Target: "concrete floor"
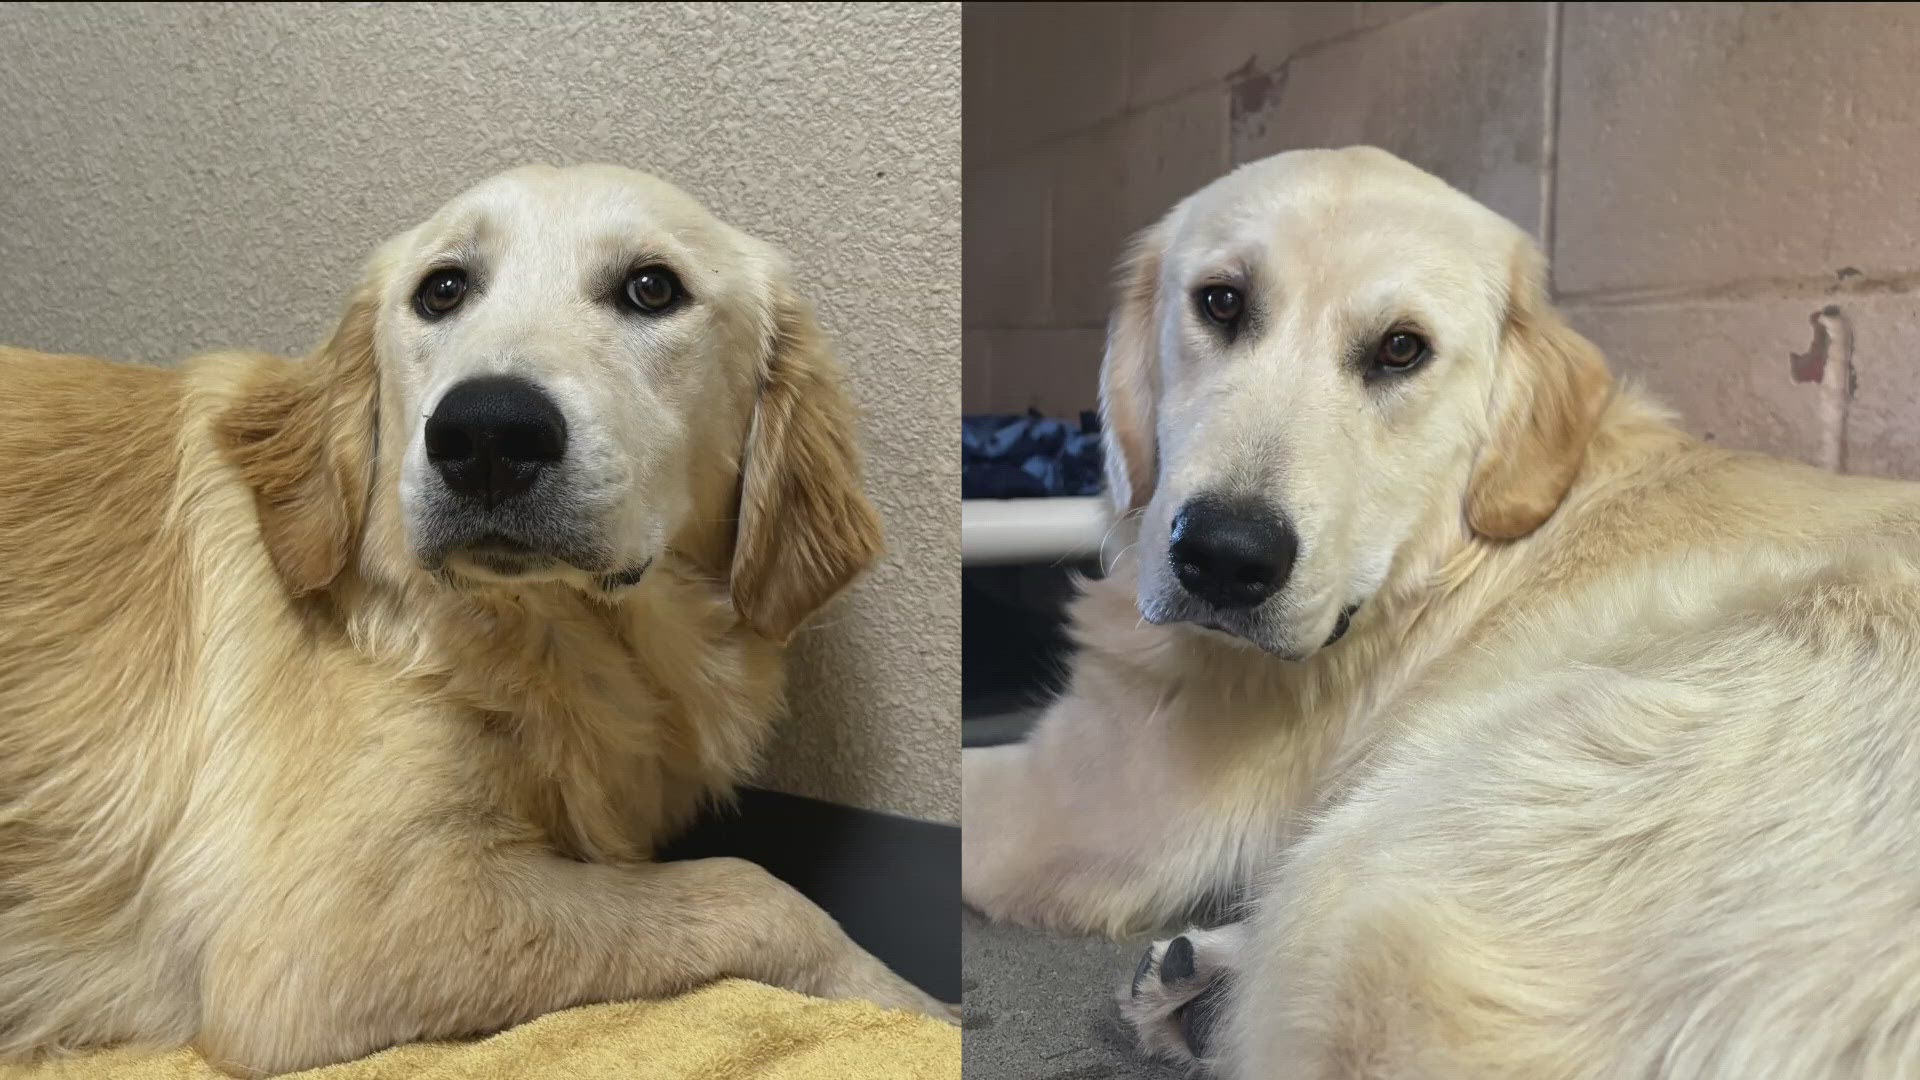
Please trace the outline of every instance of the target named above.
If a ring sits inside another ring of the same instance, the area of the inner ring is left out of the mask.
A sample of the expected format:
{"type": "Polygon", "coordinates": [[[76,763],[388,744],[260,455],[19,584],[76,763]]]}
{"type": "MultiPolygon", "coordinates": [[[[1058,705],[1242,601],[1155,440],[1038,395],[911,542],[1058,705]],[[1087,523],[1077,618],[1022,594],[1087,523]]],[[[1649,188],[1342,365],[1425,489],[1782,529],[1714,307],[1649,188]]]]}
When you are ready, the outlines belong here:
{"type": "Polygon", "coordinates": [[[1112,995],[1122,979],[1130,975],[1147,940],[1122,942],[1052,935],[989,923],[969,910],[963,915],[962,948],[964,1003],[964,1078],[977,1080],[1184,1080],[1185,1071],[1145,1060],[1134,1050],[1130,1032],[1120,1021],[1112,995]]]}

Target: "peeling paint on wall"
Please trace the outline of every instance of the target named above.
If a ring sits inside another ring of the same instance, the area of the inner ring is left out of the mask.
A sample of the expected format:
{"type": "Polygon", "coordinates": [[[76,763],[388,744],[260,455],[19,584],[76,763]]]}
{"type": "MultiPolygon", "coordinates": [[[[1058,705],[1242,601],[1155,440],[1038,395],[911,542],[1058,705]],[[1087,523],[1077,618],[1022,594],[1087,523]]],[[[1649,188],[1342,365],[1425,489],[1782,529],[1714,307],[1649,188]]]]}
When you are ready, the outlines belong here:
{"type": "Polygon", "coordinates": [[[1278,99],[1287,79],[1288,67],[1284,64],[1271,72],[1254,72],[1251,58],[1247,66],[1230,76],[1231,97],[1230,117],[1237,121],[1261,112],[1278,99]]]}
{"type": "Polygon", "coordinates": [[[1823,381],[1831,345],[1831,336],[1823,317],[1838,316],[1838,307],[1830,305],[1808,317],[1813,330],[1813,337],[1809,349],[1804,353],[1790,353],[1790,368],[1794,382],[1807,383],[1819,383],[1823,381]]]}

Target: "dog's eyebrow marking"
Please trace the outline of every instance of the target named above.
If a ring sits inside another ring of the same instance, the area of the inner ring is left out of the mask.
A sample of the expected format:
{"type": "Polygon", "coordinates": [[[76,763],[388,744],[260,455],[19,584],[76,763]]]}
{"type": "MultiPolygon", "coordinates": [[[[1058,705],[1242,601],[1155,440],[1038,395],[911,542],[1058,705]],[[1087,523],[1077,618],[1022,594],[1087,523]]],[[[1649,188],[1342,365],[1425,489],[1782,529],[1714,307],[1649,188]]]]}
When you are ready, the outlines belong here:
{"type": "Polygon", "coordinates": [[[442,268],[454,266],[462,268],[472,268],[479,260],[479,243],[476,237],[469,235],[454,242],[434,249],[428,256],[428,265],[432,268],[442,268]]]}

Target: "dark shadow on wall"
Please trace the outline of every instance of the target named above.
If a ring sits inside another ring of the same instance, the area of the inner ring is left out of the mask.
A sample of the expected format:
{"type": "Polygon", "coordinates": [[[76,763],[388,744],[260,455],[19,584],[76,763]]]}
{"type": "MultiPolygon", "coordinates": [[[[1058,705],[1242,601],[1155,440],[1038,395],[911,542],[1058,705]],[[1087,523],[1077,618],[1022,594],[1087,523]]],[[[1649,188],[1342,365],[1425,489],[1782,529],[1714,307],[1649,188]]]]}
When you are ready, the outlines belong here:
{"type": "Polygon", "coordinates": [[[960,948],[960,830],[956,827],[906,818],[751,787],[740,792],[737,808],[710,810],[687,834],[660,853],[661,860],[730,856],[753,861],[798,890],[838,920],[853,939],[914,984],[946,1003],[961,1000],[960,948]]]}

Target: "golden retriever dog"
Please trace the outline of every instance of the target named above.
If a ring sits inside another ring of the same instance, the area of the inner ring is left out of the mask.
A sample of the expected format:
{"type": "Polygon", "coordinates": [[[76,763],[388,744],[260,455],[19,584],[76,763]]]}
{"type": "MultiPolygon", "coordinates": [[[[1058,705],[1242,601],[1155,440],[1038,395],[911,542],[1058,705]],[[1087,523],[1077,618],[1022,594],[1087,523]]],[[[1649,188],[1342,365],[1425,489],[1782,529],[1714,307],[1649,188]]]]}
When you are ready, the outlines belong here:
{"type": "Polygon", "coordinates": [[[1125,554],[1077,603],[1071,685],[1024,744],[968,752],[964,768],[965,887],[970,904],[1004,921],[1114,934],[1167,924],[1210,896],[1250,893],[1244,921],[1156,942],[1117,992],[1145,1047],[1235,1078],[1822,1078],[1920,1076],[1920,611],[1920,485],[1842,476],[1694,440],[1641,392],[1614,384],[1601,357],[1550,306],[1539,252],[1521,230],[1431,176],[1373,148],[1287,153],[1243,167],[1185,200],[1141,236],[1126,263],[1102,378],[1111,487],[1125,554]]]}
{"type": "Polygon", "coordinates": [[[855,945],[824,912],[753,864],[727,859],[651,863],[654,846],[748,773],[781,703],[782,644],[880,551],[876,514],[861,493],[850,408],[811,314],[775,250],[721,223],[668,183],[618,168],[522,169],[483,182],[378,251],[330,341],[304,362],[228,352],[164,368],[0,349],[0,356],[0,837],[0,1050],[10,1055],[117,1042],[191,1043],[223,1069],[259,1075],[347,1059],[402,1041],[483,1033],[574,1003],[670,994],[725,975],[945,1015],[947,1011],[855,945]]]}

